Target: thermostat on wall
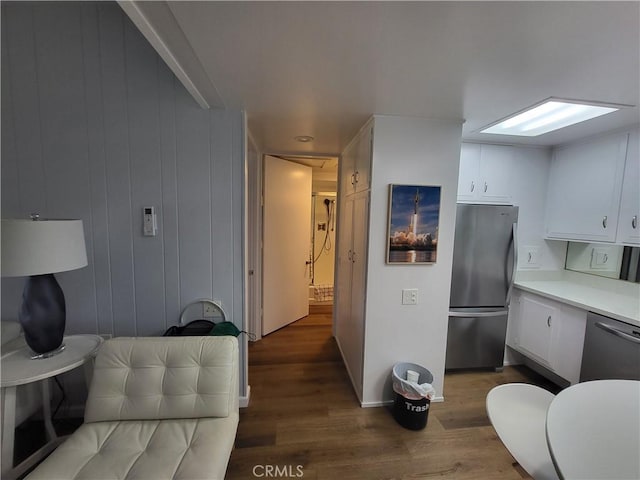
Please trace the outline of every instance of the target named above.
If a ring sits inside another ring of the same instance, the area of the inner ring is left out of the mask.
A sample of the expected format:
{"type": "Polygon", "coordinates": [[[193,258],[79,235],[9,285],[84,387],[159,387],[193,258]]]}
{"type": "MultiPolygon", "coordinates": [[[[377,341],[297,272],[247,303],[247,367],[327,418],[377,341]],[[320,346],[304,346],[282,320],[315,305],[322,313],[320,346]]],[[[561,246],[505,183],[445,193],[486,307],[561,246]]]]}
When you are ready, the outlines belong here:
{"type": "Polygon", "coordinates": [[[143,236],[155,236],[157,233],[157,223],[155,211],[155,207],[143,207],[143,236]]]}

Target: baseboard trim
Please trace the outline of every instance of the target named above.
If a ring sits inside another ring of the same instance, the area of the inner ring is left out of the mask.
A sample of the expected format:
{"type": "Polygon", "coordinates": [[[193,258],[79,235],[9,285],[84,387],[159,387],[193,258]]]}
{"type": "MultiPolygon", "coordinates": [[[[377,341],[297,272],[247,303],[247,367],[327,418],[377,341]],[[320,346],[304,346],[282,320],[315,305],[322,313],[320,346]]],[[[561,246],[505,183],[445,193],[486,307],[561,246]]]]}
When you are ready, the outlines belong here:
{"type": "Polygon", "coordinates": [[[361,407],[364,408],[369,408],[380,407],[389,406],[393,405],[394,401],[392,400],[388,400],[386,401],[366,402],[361,402],[361,407]]]}
{"type": "Polygon", "coordinates": [[[516,366],[523,365],[524,363],[520,361],[510,361],[506,360],[508,361],[504,361],[503,366],[506,367],[516,366]]]}
{"type": "Polygon", "coordinates": [[[333,339],[334,338],[338,347],[342,360],[342,362],[346,370],[357,398],[363,407],[364,406],[361,398],[360,391],[355,382],[343,351],[338,337],[334,335],[333,339]]]}
{"type": "Polygon", "coordinates": [[[247,385],[247,392],[246,396],[240,396],[239,399],[239,407],[242,408],[246,408],[249,406],[250,398],[250,393],[251,389],[250,385],[247,385]]]}
{"type": "MultiPolygon", "coordinates": [[[[361,408],[370,408],[388,406],[393,405],[394,400],[384,400],[386,401],[365,402],[361,402],[361,408]]],[[[430,403],[439,403],[444,402],[444,396],[437,396],[432,399],[430,403]]]]}

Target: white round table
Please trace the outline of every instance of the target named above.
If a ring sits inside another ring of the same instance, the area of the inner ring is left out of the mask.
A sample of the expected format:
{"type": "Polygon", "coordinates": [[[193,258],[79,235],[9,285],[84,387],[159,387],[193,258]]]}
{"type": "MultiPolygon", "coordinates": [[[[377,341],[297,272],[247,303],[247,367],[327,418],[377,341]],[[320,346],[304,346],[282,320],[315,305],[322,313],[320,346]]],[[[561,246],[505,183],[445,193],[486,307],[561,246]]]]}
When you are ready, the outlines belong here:
{"type": "MultiPolygon", "coordinates": [[[[31,359],[32,352],[26,345],[4,353],[0,359],[0,385],[2,389],[3,420],[2,433],[2,477],[18,476],[32,464],[47,453],[59,443],[51,418],[49,387],[49,378],[67,372],[85,364],[94,357],[103,340],[99,335],[73,335],[64,337],[65,350],[51,357],[31,359]],[[13,468],[13,458],[15,422],[16,392],[16,386],[41,381],[43,402],[43,415],[46,432],[49,442],[20,466],[13,468]]],[[[85,369],[85,378],[88,379],[91,372],[85,369]]]]}
{"type": "Polygon", "coordinates": [[[550,452],[555,466],[561,478],[570,479],[610,480],[617,479],[625,480],[640,479],[640,381],[624,380],[601,380],[576,384],[562,391],[553,400],[547,413],[546,422],[546,434],[550,452]]]}

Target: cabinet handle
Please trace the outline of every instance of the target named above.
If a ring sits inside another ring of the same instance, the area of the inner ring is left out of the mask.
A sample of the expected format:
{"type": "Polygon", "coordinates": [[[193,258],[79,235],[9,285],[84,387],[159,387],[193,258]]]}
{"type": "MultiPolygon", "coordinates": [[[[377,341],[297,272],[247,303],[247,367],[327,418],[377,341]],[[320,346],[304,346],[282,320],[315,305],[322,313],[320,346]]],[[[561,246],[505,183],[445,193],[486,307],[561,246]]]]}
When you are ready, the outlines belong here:
{"type": "Polygon", "coordinates": [[[484,190],[485,194],[487,192],[487,188],[488,188],[487,182],[484,182],[484,190]]]}
{"type": "Polygon", "coordinates": [[[355,183],[357,184],[359,181],[359,171],[355,171],[355,183]]]}
{"type": "Polygon", "coordinates": [[[352,252],[350,249],[348,252],[348,260],[352,261],[352,252]]]}
{"type": "Polygon", "coordinates": [[[607,221],[608,217],[606,216],[604,216],[602,221],[602,225],[606,230],[607,226],[607,221]]]}
{"type": "Polygon", "coordinates": [[[351,259],[352,263],[355,263],[356,259],[356,252],[352,252],[352,256],[351,259]]]}
{"type": "Polygon", "coordinates": [[[471,185],[470,192],[474,192],[475,186],[473,181],[472,180],[471,185]]]}
{"type": "Polygon", "coordinates": [[[356,187],[355,186],[355,173],[354,173],[352,174],[351,175],[351,182],[352,186],[356,187]]]}
{"type": "Polygon", "coordinates": [[[603,330],[619,337],[637,344],[640,344],[640,338],[636,337],[635,336],[620,330],[609,325],[601,322],[595,322],[595,326],[603,330]]]}
{"type": "Polygon", "coordinates": [[[632,217],[632,221],[631,224],[633,229],[636,229],[637,227],[637,219],[638,219],[637,215],[635,215],[632,217]]]}
{"type": "Polygon", "coordinates": [[[551,315],[549,315],[547,321],[548,328],[549,327],[551,327],[551,319],[552,319],[551,315]]]}

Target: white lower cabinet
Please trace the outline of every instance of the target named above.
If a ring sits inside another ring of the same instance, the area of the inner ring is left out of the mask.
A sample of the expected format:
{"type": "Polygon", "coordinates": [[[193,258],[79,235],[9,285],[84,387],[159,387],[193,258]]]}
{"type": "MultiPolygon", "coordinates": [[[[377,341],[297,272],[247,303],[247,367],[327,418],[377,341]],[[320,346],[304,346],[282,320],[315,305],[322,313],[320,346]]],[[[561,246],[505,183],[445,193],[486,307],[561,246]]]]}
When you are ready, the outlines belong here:
{"type": "Polygon", "coordinates": [[[586,311],[537,295],[526,292],[518,291],[514,297],[510,308],[509,321],[509,335],[507,341],[507,345],[558,375],[573,384],[579,381],[582,352],[586,323],[586,311]]]}

